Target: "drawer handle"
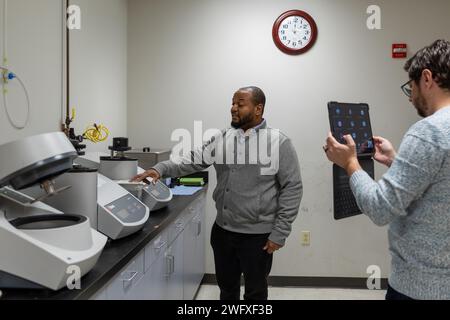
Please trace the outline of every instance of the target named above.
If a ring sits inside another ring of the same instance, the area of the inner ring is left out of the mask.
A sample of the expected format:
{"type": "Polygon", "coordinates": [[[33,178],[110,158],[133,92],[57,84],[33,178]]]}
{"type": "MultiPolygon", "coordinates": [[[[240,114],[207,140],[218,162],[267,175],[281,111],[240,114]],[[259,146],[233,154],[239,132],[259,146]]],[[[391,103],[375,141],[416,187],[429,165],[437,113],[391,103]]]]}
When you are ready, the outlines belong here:
{"type": "Polygon", "coordinates": [[[178,222],[175,224],[176,229],[183,229],[184,225],[182,221],[178,222]]]}
{"type": "Polygon", "coordinates": [[[171,256],[171,273],[172,275],[175,271],[175,257],[173,256],[171,256]]]}
{"type": "Polygon", "coordinates": [[[197,236],[200,236],[202,228],[202,222],[200,221],[198,221],[197,226],[198,226],[197,231],[197,236]]]}
{"type": "Polygon", "coordinates": [[[164,241],[162,242],[161,242],[159,246],[156,246],[155,244],[154,248],[155,250],[159,250],[163,248],[167,243],[168,242],[164,241]]]}
{"type": "Polygon", "coordinates": [[[166,258],[166,277],[169,277],[173,272],[174,274],[174,261],[175,257],[171,255],[167,255],[166,258]]]}
{"type": "Polygon", "coordinates": [[[126,279],[122,279],[124,288],[129,285],[126,285],[126,283],[129,283],[133,281],[134,279],[138,274],[138,272],[136,271],[132,271],[134,272],[130,272],[131,276],[130,278],[126,279]]]}

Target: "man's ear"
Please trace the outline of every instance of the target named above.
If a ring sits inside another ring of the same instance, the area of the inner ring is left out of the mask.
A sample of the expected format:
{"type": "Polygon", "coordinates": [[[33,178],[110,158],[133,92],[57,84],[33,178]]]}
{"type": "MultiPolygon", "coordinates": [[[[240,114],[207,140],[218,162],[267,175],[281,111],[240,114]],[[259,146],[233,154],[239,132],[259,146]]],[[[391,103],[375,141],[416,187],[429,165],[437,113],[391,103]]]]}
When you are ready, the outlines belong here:
{"type": "Polygon", "coordinates": [[[424,69],[422,72],[422,78],[424,81],[424,85],[425,83],[426,88],[430,88],[433,84],[434,81],[433,77],[433,73],[428,69],[424,69]]]}
{"type": "Polygon", "coordinates": [[[264,110],[264,106],[262,104],[258,104],[256,107],[256,115],[261,116],[263,115],[264,110]]]}

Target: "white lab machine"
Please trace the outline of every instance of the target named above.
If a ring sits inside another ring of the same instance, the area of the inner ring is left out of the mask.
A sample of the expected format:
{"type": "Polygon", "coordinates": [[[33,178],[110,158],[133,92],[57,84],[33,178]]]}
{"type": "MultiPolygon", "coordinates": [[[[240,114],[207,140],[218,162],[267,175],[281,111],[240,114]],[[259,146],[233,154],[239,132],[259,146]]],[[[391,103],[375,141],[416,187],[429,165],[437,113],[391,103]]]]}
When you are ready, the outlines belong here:
{"type": "Polygon", "coordinates": [[[67,214],[39,201],[55,195],[64,193],[68,186],[57,190],[52,180],[72,168],[72,161],[78,155],[65,134],[57,132],[34,136],[0,146],[0,288],[44,288],[58,290],[66,286],[73,275],[78,272],[81,277],[90,271],[96,263],[107,241],[105,236],[91,228],[89,218],[79,215],[67,214]],[[46,193],[43,197],[36,199],[19,191],[39,183],[46,193]]]}
{"type": "MultiPolygon", "coordinates": [[[[149,210],[147,206],[118,184],[104,176],[98,173],[96,169],[91,169],[77,165],[73,169],[54,180],[57,188],[69,185],[72,187],[65,192],[50,198],[43,200],[46,204],[65,212],[87,216],[90,220],[91,226],[113,240],[121,239],[137,232],[143,228],[149,217],[149,210]]],[[[36,188],[26,190],[27,194],[34,196],[37,192],[36,188]]]]}
{"type": "Polygon", "coordinates": [[[114,138],[114,146],[109,148],[113,151],[110,157],[106,153],[96,152],[89,152],[74,161],[84,166],[97,169],[99,170],[99,175],[106,177],[110,179],[132,194],[145,204],[152,212],[166,207],[173,198],[172,190],[159,180],[156,184],[134,183],[128,182],[131,178],[145,171],[137,166],[137,160],[123,156],[123,151],[119,151],[118,156],[113,153],[117,149],[126,150],[128,141],[123,142],[125,138],[114,138]],[[118,146],[121,141],[122,147],[118,146]]]}
{"type": "Polygon", "coordinates": [[[173,197],[171,190],[166,185],[159,181],[155,184],[151,183],[154,181],[150,178],[148,178],[149,184],[143,182],[137,183],[131,182],[127,180],[120,180],[116,182],[148,206],[152,211],[156,211],[166,207],[173,197]]]}
{"type": "Polygon", "coordinates": [[[97,200],[98,208],[98,230],[113,239],[119,239],[132,234],[142,229],[149,217],[149,208],[142,202],[118,184],[99,173],[98,178],[98,196],[97,200]]]}

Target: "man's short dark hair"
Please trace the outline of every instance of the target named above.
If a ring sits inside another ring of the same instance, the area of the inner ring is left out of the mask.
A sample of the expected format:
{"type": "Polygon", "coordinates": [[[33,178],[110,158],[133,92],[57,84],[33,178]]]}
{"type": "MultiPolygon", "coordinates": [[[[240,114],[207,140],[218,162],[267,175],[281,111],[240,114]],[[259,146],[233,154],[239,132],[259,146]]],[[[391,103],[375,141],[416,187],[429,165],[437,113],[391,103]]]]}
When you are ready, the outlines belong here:
{"type": "Polygon", "coordinates": [[[264,93],[260,88],[253,86],[248,86],[250,87],[245,87],[238,90],[241,91],[251,91],[252,93],[252,102],[255,106],[256,105],[262,104],[263,108],[264,109],[266,102],[266,97],[264,93]]]}
{"type": "Polygon", "coordinates": [[[428,69],[432,72],[433,78],[442,89],[450,90],[450,42],[445,40],[436,40],[433,44],[418,51],[411,59],[407,61],[404,68],[409,74],[409,78],[417,82],[420,81],[423,70],[428,69]]]}

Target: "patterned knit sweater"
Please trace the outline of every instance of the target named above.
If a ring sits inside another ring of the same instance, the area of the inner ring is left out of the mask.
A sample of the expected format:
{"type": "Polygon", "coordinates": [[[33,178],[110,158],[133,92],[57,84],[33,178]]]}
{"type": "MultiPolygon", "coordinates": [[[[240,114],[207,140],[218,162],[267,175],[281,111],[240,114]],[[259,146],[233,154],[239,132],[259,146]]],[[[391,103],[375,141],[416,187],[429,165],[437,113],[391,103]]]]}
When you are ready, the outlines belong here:
{"type": "Polygon", "coordinates": [[[381,226],[389,224],[389,247],[392,257],[392,271],[388,283],[397,291],[415,299],[450,299],[450,106],[440,110],[431,116],[415,124],[405,136],[396,158],[391,167],[379,182],[374,182],[363,170],[353,174],[350,180],[351,187],[361,210],[376,224],[381,226]]]}

